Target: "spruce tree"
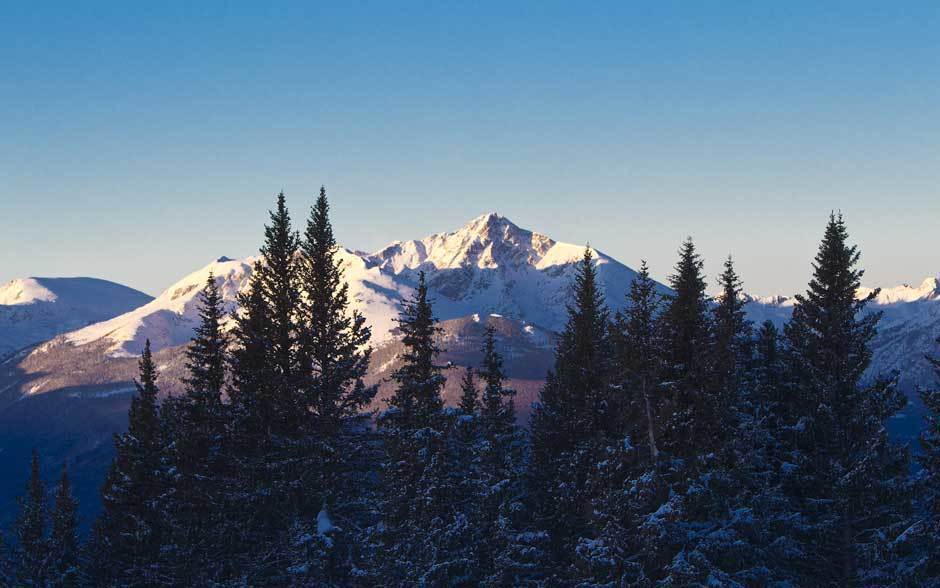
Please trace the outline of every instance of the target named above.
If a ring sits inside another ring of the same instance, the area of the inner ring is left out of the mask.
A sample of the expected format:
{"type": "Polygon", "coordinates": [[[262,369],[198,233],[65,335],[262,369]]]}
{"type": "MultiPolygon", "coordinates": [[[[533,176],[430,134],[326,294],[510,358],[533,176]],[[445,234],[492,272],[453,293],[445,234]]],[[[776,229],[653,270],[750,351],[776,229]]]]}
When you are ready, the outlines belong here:
{"type": "Polygon", "coordinates": [[[512,563],[507,554],[517,545],[519,517],[514,514],[523,508],[522,501],[525,490],[522,485],[524,469],[523,439],[515,423],[514,390],[506,387],[502,356],[496,347],[496,329],[489,324],[484,333],[482,349],[483,358],[478,373],[484,385],[480,410],[480,437],[474,449],[475,474],[478,478],[476,520],[478,546],[475,556],[479,566],[488,576],[486,581],[493,582],[509,570],[496,568],[512,563]]]}
{"type": "Polygon", "coordinates": [[[792,318],[786,327],[788,383],[795,421],[791,425],[796,435],[794,461],[788,464],[789,495],[798,502],[810,530],[806,573],[816,581],[843,585],[876,584],[889,581],[888,544],[903,531],[909,504],[908,451],[889,440],[884,423],[905,405],[905,396],[897,389],[896,378],[877,377],[870,384],[862,381],[871,359],[870,344],[881,314],[865,310],[877,291],[862,299],[856,296],[864,272],[856,267],[861,256],[856,246],[848,244],[848,233],[841,215],[831,215],[813,265],[813,276],[805,295],[798,295],[792,318]]]}
{"type": "Polygon", "coordinates": [[[329,218],[329,208],[325,189],[321,188],[320,194],[311,212],[300,248],[300,283],[304,297],[300,308],[302,371],[308,404],[317,419],[319,432],[328,434],[337,431],[343,419],[356,414],[375,397],[376,387],[366,387],[362,382],[368,368],[371,351],[367,346],[372,333],[360,311],[351,311],[347,284],[343,279],[342,261],[337,255],[338,249],[329,218]]]}
{"type": "Polygon", "coordinates": [[[633,426],[626,426],[624,432],[630,434],[634,444],[639,444],[645,439],[650,459],[655,462],[659,455],[657,440],[662,427],[658,408],[661,403],[657,393],[663,368],[663,352],[657,320],[662,300],[650,275],[647,263],[642,260],[639,272],[631,284],[626,312],[617,316],[615,328],[622,394],[627,397],[621,404],[623,417],[632,417],[633,426]]]}
{"type": "MultiPolygon", "coordinates": [[[[940,586],[940,357],[927,356],[927,359],[934,368],[938,386],[920,390],[920,396],[926,409],[924,428],[920,436],[922,452],[918,457],[923,473],[921,485],[924,501],[925,521],[924,525],[925,549],[918,555],[924,558],[919,562],[919,571],[924,582],[932,586],[940,586]]],[[[936,341],[940,345],[940,337],[936,341]]]]}
{"type": "Polygon", "coordinates": [[[745,302],[742,296],[742,283],[735,270],[731,256],[724,261],[724,270],[719,278],[720,293],[712,310],[712,321],[714,337],[713,360],[712,366],[718,398],[721,403],[719,410],[723,413],[731,409],[736,400],[733,396],[743,383],[735,380],[735,374],[744,376],[750,364],[752,330],[750,322],[746,319],[745,302]]]}
{"type": "Polygon", "coordinates": [[[298,382],[304,396],[304,409],[311,415],[304,440],[309,449],[301,459],[307,462],[302,480],[307,488],[304,507],[336,522],[332,536],[327,577],[330,582],[343,584],[351,580],[343,576],[361,541],[339,529],[354,528],[353,518],[359,517],[363,508],[361,499],[365,473],[356,465],[368,451],[368,436],[360,433],[360,414],[376,395],[377,387],[364,384],[371,356],[370,340],[371,331],[360,312],[351,308],[348,283],[344,279],[341,254],[333,233],[325,187],[321,188],[319,195],[311,209],[299,251],[298,283],[302,294],[298,307],[298,382]]]}
{"type": "Polygon", "coordinates": [[[49,542],[49,555],[48,568],[49,583],[54,586],[66,588],[80,586],[83,581],[79,559],[79,549],[77,523],[77,513],[78,503],[72,494],[71,485],[66,467],[64,464],[56,492],[49,542]]]}
{"type": "Polygon", "coordinates": [[[611,344],[614,351],[614,404],[617,408],[616,435],[612,435],[590,469],[588,485],[592,488],[589,534],[580,538],[575,548],[576,557],[572,573],[578,582],[595,584],[642,585],[649,580],[643,568],[645,552],[655,540],[638,532],[644,517],[658,509],[665,495],[666,484],[661,478],[660,447],[662,430],[660,378],[663,372],[663,347],[657,322],[662,299],[644,261],[631,284],[624,310],[617,313],[611,324],[611,344]]]}
{"type": "Polygon", "coordinates": [[[259,390],[264,394],[259,400],[262,418],[267,429],[278,434],[294,434],[301,425],[302,417],[305,413],[303,399],[298,391],[297,354],[298,335],[297,314],[300,302],[296,259],[299,248],[299,236],[292,228],[284,194],[280,192],[277,197],[276,208],[269,213],[271,223],[265,226],[265,240],[261,249],[262,263],[259,269],[258,284],[266,312],[266,361],[268,365],[268,383],[259,390]]]}
{"type": "Polygon", "coordinates": [[[662,318],[666,366],[665,375],[670,384],[669,412],[663,445],[674,455],[685,459],[707,453],[720,443],[723,431],[720,421],[721,416],[714,390],[710,388],[711,329],[702,260],[696,251],[693,241],[689,238],[681,246],[679,252],[680,257],[670,278],[670,286],[674,293],[669,298],[662,318]]]}
{"type": "Polygon", "coordinates": [[[254,263],[248,288],[237,295],[237,309],[233,313],[232,343],[228,357],[228,366],[231,377],[229,388],[231,428],[228,435],[238,440],[237,445],[242,448],[259,447],[261,435],[266,432],[266,424],[262,410],[262,402],[269,396],[264,389],[270,382],[270,367],[267,361],[269,316],[263,293],[261,281],[263,269],[260,259],[254,263]]]}
{"type": "Polygon", "coordinates": [[[186,387],[184,403],[187,413],[187,424],[202,429],[204,434],[210,436],[217,435],[222,415],[222,392],[225,381],[225,364],[228,339],[223,330],[225,315],[224,302],[214,275],[211,272],[200,295],[199,325],[195,328],[192,340],[186,351],[188,376],[184,380],[186,387]]]}
{"type": "Polygon", "coordinates": [[[102,489],[102,510],[94,525],[91,552],[95,582],[100,585],[116,585],[158,583],[165,579],[159,564],[159,551],[164,542],[163,532],[166,513],[159,511],[159,499],[164,489],[161,428],[157,404],[157,371],[154,363],[149,340],[146,340],[139,364],[139,380],[135,381],[137,392],[130,405],[128,431],[115,437],[116,454],[102,489]]]}
{"type": "Polygon", "coordinates": [[[483,357],[479,373],[484,385],[480,413],[485,433],[490,443],[495,446],[499,444],[501,438],[505,439],[511,432],[515,421],[515,411],[513,401],[515,391],[504,386],[505,374],[503,368],[503,358],[496,348],[495,328],[491,325],[485,329],[482,351],[483,357]]]}
{"type": "Polygon", "coordinates": [[[402,364],[391,376],[397,388],[389,401],[390,406],[398,411],[403,424],[409,428],[418,429],[432,425],[443,406],[441,392],[445,380],[434,360],[441,351],[437,341],[439,330],[428,295],[425,274],[421,271],[415,293],[411,299],[404,302],[398,323],[404,350],[400,357],[402,364]]]}
{"type": "Polygon", "coordinates": [[[427,292],[425,277],[422,271],[413,297],[405,302],[398,322],[404,348],[399,357],[401,365],[392,375],[397,388],[389,401],[390,409],[378,418],[387,450],[383,466],[383,519],[382,544],[378,559],[381,577],[388,583],[407,585],[469,582],[473,575],[472,536],[474,531],[465,512],[467,491],[459,475],[464,469],[457,456],[463,445],[455,442],[455,428],[461,421],[454,410],[444,411],[441,395],[445,379],[435,361],[440,349],[436,341],[439,330],[427,292]]]}
{"type": "Polygon", "coordinates": [[[48,545],[46,536],[47,516],[45,489],[40,473],[39,452],[33,449],[30,467],[30,476],[26,485],[25,494],[19,501],[20,510],[16,522],[15,532],[17,542],[15,554],[16,568],[16,584],[23,586],[44,586],[48,578],[48,545]]]}
{"type": "Polygon", "coordinates": [[[200,295],[200,322],[186,351],[188,376],[183,380],[186,386],[185,395],[164,402],[164,425],[168,466],[174,474],[172,488],[162,499],[166,511],[170,513],[168,545],[164,550],[166,558],[173,562],[177,582],[189,584],[203,583],[212,577],[211,570],[224,555],[216,552],[217,544],[209,540],[209,530],[218,525],[223,497],[223,487],[220,478],[223,473],[223,437],[225,422],[222,400],[225,372],[227,337],[223,330],[225,315],[224,303],[214,275],[210,274],[200,295]]]}
{"type": "Polygon", "coordinates": [[[589,535],[588,523],[590,518],[592,489],[588,484],[590,471],[608,441],[621,433],[615,429],[620,421],[614,396],[615,367],[609,333],[609,314],[601,294],[592,252],[587,247],[572,285],[572,302],[568,307],[568,321],[556,347],[554,372],[549,374],[533,412],[531,421],[532,459],[529,475],[536,516],[536,528],[548,531],[557,572],[566,569],[573,558],[577,538],[589,535]]]}
{"type": "Polygon", "coordinates": [[[465,370],[463,378],[460,385],[461,393],[458,406],[464,415],[474,415],[477,410],[479,393],[474,376],[474,371],[472,367],[468,366],[465,370]]]}

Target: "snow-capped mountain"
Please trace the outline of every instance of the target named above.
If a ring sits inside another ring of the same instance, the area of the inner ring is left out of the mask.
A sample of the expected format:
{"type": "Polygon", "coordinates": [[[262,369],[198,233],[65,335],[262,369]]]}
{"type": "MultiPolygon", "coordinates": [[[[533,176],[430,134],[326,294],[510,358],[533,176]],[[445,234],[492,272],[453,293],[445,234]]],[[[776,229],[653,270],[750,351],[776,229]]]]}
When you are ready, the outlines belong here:
{"type": "Polygon", "coordinates": [[[14,279],[0,287],[0,361],[19,350],[42,342],[60,334],[125,313],[150,301],[151,297],[141,292],[109,281],[91,278],[33,278],[14,279]]]}
{"type": "MultiPolygon", "coordinates": [[[[339,253],[353,308],[362,312],[373,330],[373,344],[382,344],[392,339],[401,302],[412,294],[420,270],[426,273],[438,317],[445,320],[478,315],[500,315],[540,329],[557,330],[564,325],[568,289],[586,248],[555,241],[543,235],[519,228],[505,217],[487,213],[454,232],[435,234],[421,240],[394,243],[372,254],[340,249],[339,253]]],[[[95,344],[113,358],[138,355],[148,338],[155,350],[186,344],[198,320],[198,295],[211,272],[214,276],[231,311],[238,293],[248,285],[254,259],[236,260],[222,257],[179,280],[150,302],[120,316],[63,335],[35,350],[34,355],[62,351],[63,346],[80,347],[95,344]]],[[[602,253],[592,249],[601,285],[610,300],[621,303],[636,272],[602,253]]]]}
{"type": "MultiPolygon", "coordinates": [[[[57,344],[64,343],[80,346],[96,342],[107,342],[107,352],[112,356],[133,356],[139,354],[146,339],[150,339],[155,350],[183,344],[191,339],[194,328],[198,324],[199,294],[212,274],[228,306],[227,312],[234,308],[237,293],[247,286],[251,273],[251,260],[239,261],[221,257],[202,268],[186,276],[165,290],[155,299],[126,313],[66,334],[53,343],[57,344]]],[[[48,345],[37,350],[42,354],[48,345]]]]}
{"type": "MultiPolygon", "coordinates": [[[[476,218],[458,230],[431,235],[420,240],[396,241],[372,254],[340,248],[339,252],[353,307],[364,315],[373,330],[373,344],[379,346],[393,342],[397,317],[402,301],[411,295],[419,272],[425,271],[438,318],[448,320],[494,315],[518,322],[523,332],[544,333],[560,330],[564,324],[570,284],[584,253],[584,246],[561,243],[539,233],[520,228],[505,217],[492,213],[476,218]]],[[[187,344],[198,319],[198,295],[210,273],[214,276],[230,309],[234,308],[236,295],[248,285],[254,259],[236,260],[222,257],[179,280],[150,302],[117,316],[62,335],[35,349],[20,366],[28,373],[44,373],[47,377],[23,392],[34,393],[49,391],[63,382],[49,376],[53,365],[74,365],[104,354],[100,362],[138,356],[147,338],[157,351],[187,344]]],[[[870,308],[884,313],[878,338],[874,342],[873,374],[899,368],[905,389],[929,382],[931,374],[922,357],[940,331],[940,280],[934,276],[915,288],[907,285],[880,290],[870,308]]],[[[613,309],[621,306],[636,272],[598,250],[592,250],[602,291],[613,309]]],[[[791,315],[796,299],[784,296],[759,297],[747,296],[747,313],[756,324],[768,319],[781,326],[791,315]]],[[[38,282],[25,282],[0,290],[0,302],[37,305],[63,302],[58,295],[38,282]]],[[[94,383],[87,370],[78,370],[84,379],[71,381],[75,386],[94,383]]],[[[863,287],[858,296],[868,296],[873,290],[863,287]]],[[[550,349],[549,340],[542,336],[543,347],[550,349]]]]}
{"type": "MultiPolygon", "coordinates": [[[[163,393],[178,393],[185,370],[184,350],[198,319],[198,296],[210,273],[215,276],[229,309],[249,282],[254,259],[234,260],[222,257],[189,274],[155,298],[102,280],[19,280],[0,288],[0,351],[43,343],[28,353],[0,363],[0,449],[0,469],[15,462],[20,468],[36,445],[53,466],[68,458],[76,466],[76,490],[92,504],[111,451],[111,433],[123,428],[143,341],[152,340],[163,393]]],[[[426,273],[436,315],[442,320],[444,360],[459,366],[477,364],[482,327],[491,324],[497,327],[511,385],[519,389],[518,412],[524,415],[553,359],[554,334],[564,326],[569,288],[584,253],[584,246],[562,243],[523,228],[496,214],[487,214],[452,232],[439,233],[419,240],[397,241],[373,253],[339,249],[353,307],[362,312],[373,330],[374,355],[369,380],[380,384],[397,362],[396,318],[403,300],[412,295],[419,271],[426,273]]],[[[873,373],[899,368],[906,391],[933,381],[923,354],[936,349],[932,342],[940,332],[940,280],[931,277],[918,287],[902,286],[880,290],[871,308],[885,312],[874,348],[873,373]]],[[[611,308],[621,307],[636,272],[600,251],[593,250],[600,285],[611,308]]],[[[748,297],[746,308],[753,322],[769,319],[781,326],[791,315],[796,300],[787,296],[748,297]]],[[[20,489],[0,484],[0,510],[20,489]]],[[[456,394],[457,372],[449,372],[448,398],[456,394]]]]}
{"type": "MultiPolygon", "coordinates": [[[[879,312],[883,315],[878,326],[878,333],[872,343],[872,364],[869,370],[870,374],[886,374],[896,370],[900,374],[899,385],[908,392],[913,392],[917,387],[934,385],[934,374],[929,364],[924,358],[925,353],[939,354],[940,350],[935,342],[940,333],[940,277],[929,277],[916,287],[905,284],[895,287],[878,289],[867,287],[858,288],[857,298],[866,298],[877,292],[867,307],[869,312],[879,312]]],[[[769,319],[780,327],[789,319],[797,302],[795,298],[783,296],[749,297],[746,307],[749,318],[756,323],[769,319]]]]}
{"type": "MultiPolygon", "coordinates": [[[[364,259],[380,268],[384,274],[393,275],[405,283],[414,283],[420,270],[426,273],[429,289],[436,297],[435,311],[442,318],[457,318],[475,313],[496,314],[559,331],[564,325],[569,287],[585,251],[585,246],[557,242],[547,236],[520,228],[504,217],[491,213],[478,217],[457,231],[432,235],[421,240],[395,242],[364,259]]],[[[620,307],[636,272],[592,247],[599,280],[605,295],[612,305],[620,307]]]]}

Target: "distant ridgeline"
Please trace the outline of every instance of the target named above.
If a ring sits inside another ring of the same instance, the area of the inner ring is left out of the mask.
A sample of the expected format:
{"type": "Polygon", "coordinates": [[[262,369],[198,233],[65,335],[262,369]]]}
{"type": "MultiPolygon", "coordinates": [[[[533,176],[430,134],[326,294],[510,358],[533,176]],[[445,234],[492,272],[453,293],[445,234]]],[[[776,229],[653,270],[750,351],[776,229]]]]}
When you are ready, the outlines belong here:
{"type": "Polygon", "coordinates": [[[0,368],[0,468],[16,486],[0,486],[8,515],[0,579],[13,585],[532,586],[881,586],[940,585],[940,398],[935,338],[940,334],[937,281],[879,292],[861,288],[857,254],[841,216],[829,217],[806,293],[792,299],[747,297],[730,257],[717,281],[721,294],[708,298],[702,260],[691,239],[683,243],[667,286],[653,281],[645,262],[635,271],[593,249],[559,243],[490,213],[455,232],[391,245],[371,255],[337,247],[323,189],[298,235],[281,193],[270,215],[259,256],[242,261],[221,258],[170,287],[156,299],[104,282],[17,281],[0,290],[0,322],[8,358],[0,368]],[[919,384],[923,428],[898,426],[907,396],[919,384]],[[918,446],[918,457],[887,435],[889,422],[918,446]]]}

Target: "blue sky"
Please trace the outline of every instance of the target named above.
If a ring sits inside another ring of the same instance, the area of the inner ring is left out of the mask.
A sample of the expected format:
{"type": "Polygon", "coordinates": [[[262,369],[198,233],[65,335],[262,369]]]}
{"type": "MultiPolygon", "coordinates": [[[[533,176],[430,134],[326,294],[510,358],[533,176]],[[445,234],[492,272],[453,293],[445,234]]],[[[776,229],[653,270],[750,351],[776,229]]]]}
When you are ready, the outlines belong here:
{"type": "Polygon", "coordinates": [[[872,285],[918,282],[940,268],[940,2],[743,2],[624,3],[281,3],[275,8],[246,3],[17,3],[0,11],[0,277],[93,275],[154,293],[217,256],[254,254],[275,192],[284,189],[299,220],[322,183],[330,189],[338,238],[348,247],[371,250],[390,242],[455,228],[491,209],[562,241],[591,244],[634,267],[645,257],[658,278],[668,275],[680,240],[692,234],[704,255],[712,279],[728,252],[735,256],[749,292],[790,294],[803,288],[829,210],[843,209],[872,285]]]}

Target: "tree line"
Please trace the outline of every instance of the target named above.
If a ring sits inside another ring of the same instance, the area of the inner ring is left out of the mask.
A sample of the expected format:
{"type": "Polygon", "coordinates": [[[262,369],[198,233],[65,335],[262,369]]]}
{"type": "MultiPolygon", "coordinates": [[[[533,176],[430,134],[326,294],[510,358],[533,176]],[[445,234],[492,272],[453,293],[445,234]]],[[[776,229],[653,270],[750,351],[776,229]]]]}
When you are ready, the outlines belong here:
{"type": "Polygon", "coordinates": [[[368,413],[378,389],[363,383],[370,361],[370,328],[351,306],[331,225],[326,192],[322,188],[301,235],[294,228],[282,193],[269,217],[259,260],[233,314],[227,316],[216,279],[210,276],[201,295],[200,322],[187,352],[186,394],[160,399],[159,376],[148,341],[143,350],[126,432],[115,436],[115,456],[101,493],[102,508],[86,541],[80,540],[67,472],[64,468],[50,509],[35,452],[8,556],[0,564],[0,586],[940,586],[940,389],[920,391],[928,413],[918,456],[889,438],[885,423],[906,404],[895,374],[866,377],[879,314],[865,309],[873,297],[855,298],[863,272],[841,215],[831,215],[813,264],[813,277],[782,331],[769,322],[756,326],[746,320],[741,282],[729,257],[718,280],[720,295],[709,298],[702,260],[690,239],[681,245],[667,295],[661,295],[644,261],[619,312],[610,310],[600,291],[592,251],[586,249],[571,290],[568,318],[528,427],[519,427],[496,331],[485,330],[482,363],[462,372],[459,405],[445,407],[439,331],[423,273],[397,321],[403,347],[386,411],[368,413]]]}

